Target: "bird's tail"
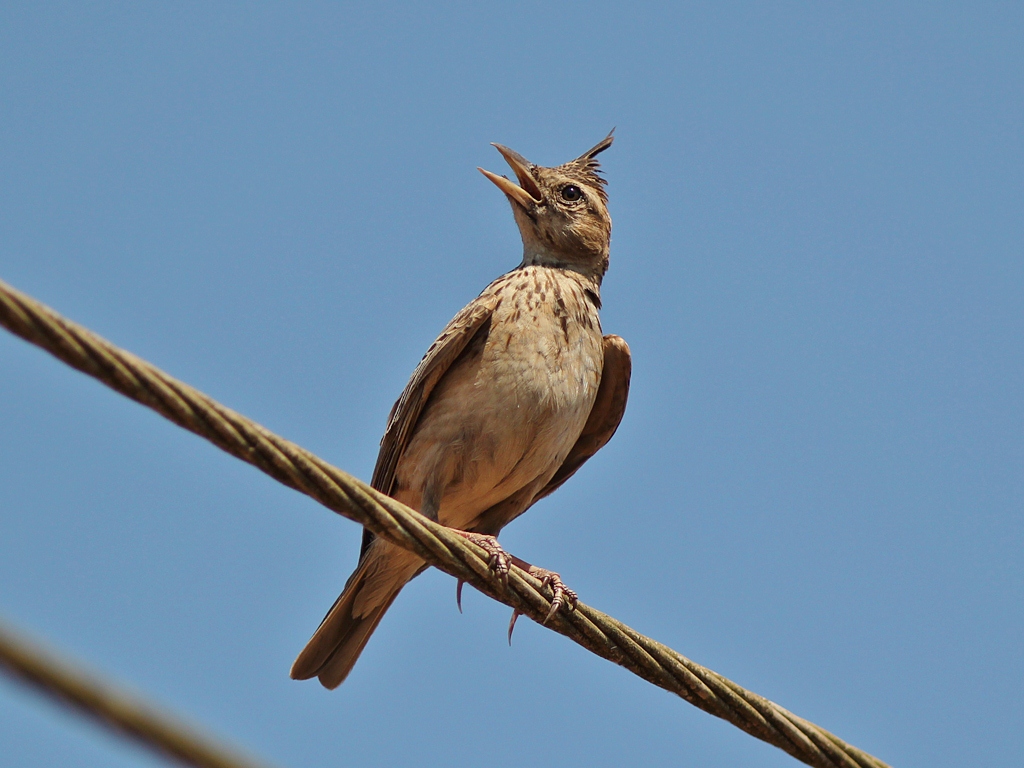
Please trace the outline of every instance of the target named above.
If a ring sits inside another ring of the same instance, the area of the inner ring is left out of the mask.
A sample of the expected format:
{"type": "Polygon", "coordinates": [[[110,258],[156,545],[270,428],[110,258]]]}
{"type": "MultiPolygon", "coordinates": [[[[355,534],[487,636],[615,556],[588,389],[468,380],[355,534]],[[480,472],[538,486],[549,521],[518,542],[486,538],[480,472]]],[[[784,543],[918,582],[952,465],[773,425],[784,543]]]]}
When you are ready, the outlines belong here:
{"type": "Polygon", "coordinates": [[[344,681],[357,661],[370,636],[403,587],[422,566],[422,561],[401,562],[415,557],[399,549],[398,557],[388,557],[382,552],[368,552],[348,581],[344,589],[292,666],[290,676],[294,679],[301,680],[318,677],[322,685],[332,690],[344,681]]]}

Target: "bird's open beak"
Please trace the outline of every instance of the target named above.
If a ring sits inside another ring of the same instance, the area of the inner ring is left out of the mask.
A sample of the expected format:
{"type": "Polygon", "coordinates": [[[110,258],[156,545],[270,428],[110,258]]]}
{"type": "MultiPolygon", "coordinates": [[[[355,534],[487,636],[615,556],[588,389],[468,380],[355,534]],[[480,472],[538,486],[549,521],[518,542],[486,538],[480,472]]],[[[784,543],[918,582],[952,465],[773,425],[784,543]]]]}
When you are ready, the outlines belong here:
{"type": "Polygon", "coordinates": [[[519,186],[512,182],[506,177],[497,175],[482,168],[477,168],[504,193],[527,210],[543,203],[543,196],[530,170],[528,161],[517,153],[499,144],[492,144],[506,160],[519,180],[519,186]]]}

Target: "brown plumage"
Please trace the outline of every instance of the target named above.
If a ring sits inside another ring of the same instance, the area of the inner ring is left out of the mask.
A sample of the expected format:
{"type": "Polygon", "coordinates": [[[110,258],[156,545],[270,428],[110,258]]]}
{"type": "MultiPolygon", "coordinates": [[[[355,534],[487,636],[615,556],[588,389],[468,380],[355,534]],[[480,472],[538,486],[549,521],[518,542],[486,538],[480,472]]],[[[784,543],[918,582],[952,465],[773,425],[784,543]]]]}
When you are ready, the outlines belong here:
{"type": "MultiPolygon", "coordinates": [[[[611,227],[604,179],[599,176],[596,155],[612,145],[612,135],[575,160],[554,168],[537,167],[505,147],[495,145],[514,171],[519,184],[481,169],[508,197],[525,246],[521,266],[492,282],[481,295],[456,315],[425,354],[391,412],[372,479],[372,486],[451,528],[492,537],[537,500],[553,492],[613,436],[625,409],[630,377],[629,346],[618,336],[602,336],[599,317],[601,281],[607,269],[611,227]]],[[[292,667],[293,679],[319,678],[324,687],[334,688],[347,677],[369,637],[405,583],[426,567],[415,555],[365,532],[359,563],[344,590],[292,667]]],[[[557,580],[557,574],[534,569],[557,580]]]]}

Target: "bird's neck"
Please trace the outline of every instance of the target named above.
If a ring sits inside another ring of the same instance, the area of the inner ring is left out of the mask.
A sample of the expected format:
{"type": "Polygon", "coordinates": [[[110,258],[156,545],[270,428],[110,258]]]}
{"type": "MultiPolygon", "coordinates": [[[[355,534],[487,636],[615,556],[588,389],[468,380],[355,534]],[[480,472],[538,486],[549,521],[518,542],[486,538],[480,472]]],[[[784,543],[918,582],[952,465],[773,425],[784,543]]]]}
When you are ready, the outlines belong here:
{"type": "Polygon", "coordinates": [[[603,277],[608,267],[608,254],[601,254],[567,253],[546,248],[540,243],[533,242],[524,246],[523,260],[520,266],[540,266],[570,271],[577,273],[587,282],[591,284],[598,296],[603,277]]]}

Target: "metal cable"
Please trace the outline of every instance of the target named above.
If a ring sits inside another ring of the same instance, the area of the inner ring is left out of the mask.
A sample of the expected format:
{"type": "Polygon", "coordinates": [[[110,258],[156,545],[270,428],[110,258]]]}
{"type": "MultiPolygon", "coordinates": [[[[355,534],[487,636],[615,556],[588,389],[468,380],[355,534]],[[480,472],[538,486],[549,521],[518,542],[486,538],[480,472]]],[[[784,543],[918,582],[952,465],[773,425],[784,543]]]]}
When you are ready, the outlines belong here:
{"type": "Polygon", "coordinates": [[[195,768],[265,768],[265,764],[232,752],[188,726],[179,722],[133,695],[129,694],[94,676],[80,671],[68,662],[40,649],[37,644],[17,635],[0,623],[0,667],[12,676],[94,719],[117,732],[164,756],[195,768]]]}
{"type": "MultiPolygon", "coordinates": [[[[550,608],[550,591],[529,574],[513,567],[506,584],[491,574],[484,550],[317,457],[89,331],[0,281],[0,323],[13,333],[41,347],[69,365],[96,378],[127,397],[146,405],[180,426],[208,440],[234,456],[253,465],[280,482],[310,496],[333,511],[370,529],[373,533],[414,552],[422,559],[542,624],[550,608]]],[[[546,625],[552,630],[698,707],[783,750],[804,763],[822,768],[886,768],[886,764],[766,699],[747,690],[593,608],[580,603],[574,612],[559,611],[546,625]]]]}

